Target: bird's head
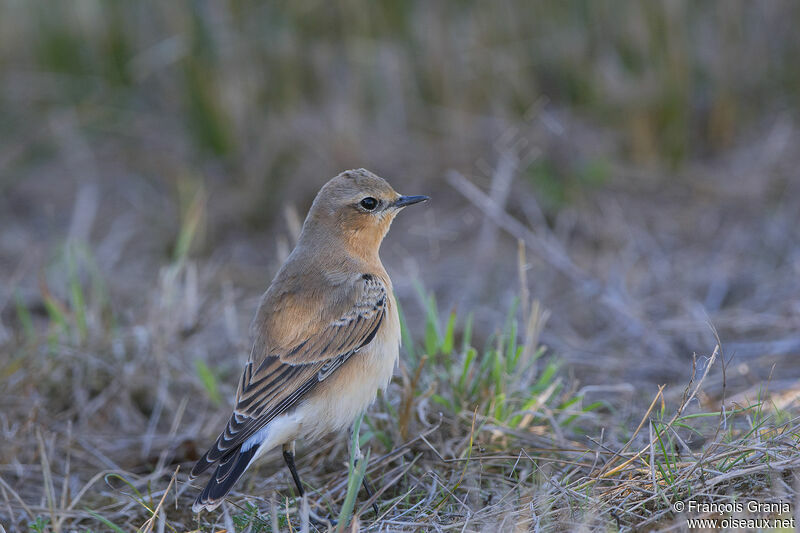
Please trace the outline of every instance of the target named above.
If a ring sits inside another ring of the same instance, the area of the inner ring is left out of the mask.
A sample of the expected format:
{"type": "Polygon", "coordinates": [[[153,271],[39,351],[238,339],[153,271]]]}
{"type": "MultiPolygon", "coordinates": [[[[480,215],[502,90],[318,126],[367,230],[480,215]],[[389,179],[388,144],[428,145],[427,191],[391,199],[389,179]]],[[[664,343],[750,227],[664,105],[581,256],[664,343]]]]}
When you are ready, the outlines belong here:
{"type": "Polygon", "coordinates": [[[325,184],[316,196],[303,227],[301,240],[318,241],[322,239],[337,241],[342,238],[349,251],[363,257],[367,257],[376,253],[394,218],[404,207],[428,200],[428,196],[403,196],[396,192],[387,181],[365,169],[356,169],[343,172],[325,184]]]}

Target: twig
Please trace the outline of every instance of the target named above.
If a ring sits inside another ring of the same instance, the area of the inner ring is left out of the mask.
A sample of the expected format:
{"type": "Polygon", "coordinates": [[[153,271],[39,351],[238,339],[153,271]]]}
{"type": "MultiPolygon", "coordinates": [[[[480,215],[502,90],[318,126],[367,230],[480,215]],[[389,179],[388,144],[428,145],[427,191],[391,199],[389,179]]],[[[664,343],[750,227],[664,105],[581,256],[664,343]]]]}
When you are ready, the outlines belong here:
{"type": "Polygon", "coordinates": [[[177,474],[180,468],[180,465],[178,465],[175,470],[170,480],[170,481],[152,515],[148,521],[143,525],[144,529],[143,533],[147,533],[152,530],[153,525],[155,520],[158,515],[161,508],[172,486],[175,481],[177,474]]]}
{"type": "Polygon", "coordinates": [[[624,302],[619,294],[609,292],[604,286],[576,265],[572,261],[562,247],[552,240],[540,237],[507,213],[488,196],[471,182],[455,171],[449,171],[446,178],[449,184],[483,212],[498,225],[514,237],[525,242],[539,258],[547,262],[559,271],[590,296],[599,295],[599,301],[607,308],[622,318],[625,325],[632,330],[635,336],[644,340],[650,350],[662,356],[671,353],[668,343],[658,335],[654,327],[646,323],[632,311],[636,306],[626,298],[624,302]]]}

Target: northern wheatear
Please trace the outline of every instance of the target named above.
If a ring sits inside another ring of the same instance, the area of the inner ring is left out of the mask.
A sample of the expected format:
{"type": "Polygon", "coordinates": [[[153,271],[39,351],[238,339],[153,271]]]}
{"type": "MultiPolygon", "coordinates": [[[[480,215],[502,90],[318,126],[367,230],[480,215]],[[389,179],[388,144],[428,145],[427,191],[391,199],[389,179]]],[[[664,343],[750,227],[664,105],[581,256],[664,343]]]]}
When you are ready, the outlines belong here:
{"type": "Polygon", "coordinates": [[[213,465],[216,471],[194,504],[193,511],[212,510],[219,506],[240,476],[256,459],[277,446],[282,446],[284,458],[301,496],[305,493],[294,465],[294,439],[314,439],[349,426],[374,400],[378,390],[387,388],[399,353],[400,325],[390,279],[379,258],[379,247],[397,213],[406,206],[429,199],[425,196],[401,196],[384,180],[365,169],[345,171],[325,184],[316,196],[305,221],[297,244],[264,294],[253,324],[254,344],[238,387],[233,414],[216,442],[195,465],[190,476],[197,476],[213,465]]]}

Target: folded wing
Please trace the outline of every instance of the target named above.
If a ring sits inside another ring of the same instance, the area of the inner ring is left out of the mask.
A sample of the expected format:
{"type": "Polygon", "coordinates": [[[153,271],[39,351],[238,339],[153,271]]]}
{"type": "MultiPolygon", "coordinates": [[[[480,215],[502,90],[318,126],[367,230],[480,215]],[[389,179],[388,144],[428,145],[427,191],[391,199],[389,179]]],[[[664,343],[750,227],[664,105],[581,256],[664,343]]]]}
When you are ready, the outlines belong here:
{"type": "MultiPolygon", "coordinates": [[[[248,362],[239,384],[234,412],[216,442],[195,465],[191,473],[193,478],[214,464],[220,462],[215,475],[216,483],[231,486],[225,480],[235,473],[234,482],[244,471],[240,461],[232,461],[232,455],[237,452],[253,454],[256,450],[247,446],[247,440],[277,417],[296,405],[317,385],[331,375],[361,348],[372,341],[381,325],[386,311],[387,301],[386,285],[377,277],[366,273],[343,289],[338,305],[332,306],[328,319],[323,321],[321,326],[302,340],[295,342],[288,347],[276,348],[265,347],[268,352],[257,360],[248,362]]],[[[284,295],[280,298],[299,298],[303,295],[284,295]]],[[[267,344],[281,346],[280,341],[267,344]]],[[[269,305],[269,299],[262,305],[269,305]]]]}

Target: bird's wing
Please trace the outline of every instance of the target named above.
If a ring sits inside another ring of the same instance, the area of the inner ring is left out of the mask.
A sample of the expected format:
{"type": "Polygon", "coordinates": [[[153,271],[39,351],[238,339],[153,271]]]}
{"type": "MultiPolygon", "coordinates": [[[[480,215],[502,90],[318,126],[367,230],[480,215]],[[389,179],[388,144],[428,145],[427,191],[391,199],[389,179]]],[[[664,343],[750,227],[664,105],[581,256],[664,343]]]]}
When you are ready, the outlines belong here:
{"type": "Polygon", "coordinates": [[[314,334],[279,351],[278,355],[281,361],[293,365],[298,365],[319,362],[330,362],[343,354],[357,349],[370,341],[383,317],[387,302],[387,290],[385,284],[377,277],[370,274],[360,275],[344,297],[340,297],[338,305],[331,305],[327,316],[317,322],[321,327],[314,334]]]}
{"type": "MultiPolygon", "coordinates": [[[[277,416],[289,410],[313,388],[332,374],[350,357],[374,338],[383,320],[387,306],[387,290],[385,284],[376,276],[365,274],[346,288],[345,293],[339,296],[338,303],[322,315],[329,314],[329,318],[302,340],[295,341],[287,347],[273,349],[262,359],[248,362],[239,384],[234,412],[215,444],[197,463],[192,470],[193,477],[240,448],[247,440],[277,416]]],[[[303,295],[282,295],[283,299],[298,299],[303,295]]],[[[287,345],[278,341],[270,341],[270,345],[287,345]]]]}

